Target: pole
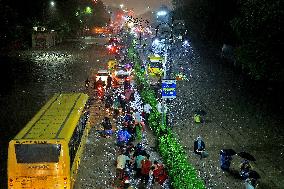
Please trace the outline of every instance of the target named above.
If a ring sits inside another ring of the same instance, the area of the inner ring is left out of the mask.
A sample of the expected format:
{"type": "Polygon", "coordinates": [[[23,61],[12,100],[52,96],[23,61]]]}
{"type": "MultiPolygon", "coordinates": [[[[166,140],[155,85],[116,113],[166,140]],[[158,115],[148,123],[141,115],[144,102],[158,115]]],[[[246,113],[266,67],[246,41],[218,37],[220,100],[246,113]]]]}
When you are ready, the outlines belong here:
{"type": "MultiPolygon", "coordinates": [[[[166,103],[165,99],[162,99],[162,127],[165,123],[165,127],[166,125],[167,127],[165,119],[166,114],[165,109],[166,103]]],[[[163,79],[166,79],[167,77],[167,70],[166,66],[167,60],[167,44],[165,47],[166,49],[165,48],[166,53],[165,51],[165,56],[163,64],[164,73],[163,74],[163,79]]]]}
{"type": "Polygon", "coordinates": [[[166,79],[167,77],[166,73],[167,75],[166,71],[167,72],[166,64],[167,62],[167,46],[166,44],[166,49],[165,56],[163,64],[164,73],[163,74],[163,79],[166,79]]]}
{"type": "Polygon", "coordinates": [[[140,30],[139,35],[139,41],[141,47],[142,39],[142,35],[140,30]]]}
{"type": "Polygon", "coordinates": [[[164,99],[162,99],[162,128],[164,125],[164,108],[165,110],[164,105],[164,99]]]}

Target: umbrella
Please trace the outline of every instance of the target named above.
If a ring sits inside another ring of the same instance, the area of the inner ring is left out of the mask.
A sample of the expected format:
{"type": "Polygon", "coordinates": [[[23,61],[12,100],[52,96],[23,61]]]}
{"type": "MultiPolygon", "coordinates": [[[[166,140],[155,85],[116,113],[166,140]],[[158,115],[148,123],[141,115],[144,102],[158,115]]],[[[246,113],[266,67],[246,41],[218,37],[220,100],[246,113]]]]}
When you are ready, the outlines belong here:
{"type": "Polygon", "coordinates": [[[260,179],[260,176],[256,171],[252,170],[253,171],[249,171],[248,176],[250,178],[256,179],[260,179]]]}
{"type": "Polygon", "coordinates": [[[232,156],[236,154],[237,154],[235,150],[231,149],[222,149],[224,150],[220,150],[222,151],[226,154],[232,156]]]}
{"type": "Polygon", "coordinates": [[[208,113],[207,112],[203,110],[195,110],[194,112],[199,115],[204,116],[208,113]]]}
{"type": "Polygon", "coordinates": [[[246,152],[239,152],[241,153],[237,153],[237,155],[247,160],[252,161],[256,161],[256,159],[250,154],[246,152]]]}

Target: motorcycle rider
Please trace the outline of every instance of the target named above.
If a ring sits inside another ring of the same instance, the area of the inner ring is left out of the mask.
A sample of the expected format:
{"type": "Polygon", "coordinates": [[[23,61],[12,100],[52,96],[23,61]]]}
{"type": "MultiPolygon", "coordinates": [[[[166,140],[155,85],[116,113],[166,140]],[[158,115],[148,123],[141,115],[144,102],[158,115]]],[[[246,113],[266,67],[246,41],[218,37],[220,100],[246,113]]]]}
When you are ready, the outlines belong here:
{"type": "Polygon", "coordinates": [[[88,88],[89,86],[89,84],[90,82],[88,78],[85,80],[85,87],[88,88]]]}
{"type": "Polygon", "coordinates": [[[101,76],[96,82],[95,87],[97,88],[101,86],[102,88],[104,86],[104,82],[102,81],[101,76]]]}
{"type": "Polygon", "coordinates": [[[104,83],[101,78],[101,77],[96,81],[95,88],[96,88],[99,99],[102,99],[100,100],[104,99],[104,83]]]}

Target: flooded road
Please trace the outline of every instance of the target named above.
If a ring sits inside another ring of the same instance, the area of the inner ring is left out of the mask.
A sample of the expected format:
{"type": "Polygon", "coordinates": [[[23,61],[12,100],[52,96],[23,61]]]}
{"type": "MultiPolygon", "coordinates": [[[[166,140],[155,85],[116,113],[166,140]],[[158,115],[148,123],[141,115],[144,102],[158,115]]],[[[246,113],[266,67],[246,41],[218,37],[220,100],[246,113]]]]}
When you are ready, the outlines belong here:
{"type": "Polygon", "coordinates": [[[97,69],[104,66],[108,58],[104,46],[107,39],[81,39],[83,40],[70,41],[53,48],[44,51],[38,50],[21,52],[7,56],[1,56],[0,61],[0,82],[1,86],[0,91],[0,143],[1,147],[0,156],[1,154],[0,173],[1,177],[0,182],[0,188],[7,188],[6,184],[7,180],[6,166],[8,141],[14,137],[25,125],[51,96],[55,93],[63,92],[84,91],[84,82],[93,69],[97,69]]]}
{"type": "Polygon", "coordinates": [[[244,183],[239,177],[238,173],[242,159],[236,155],[232,157],[231,172],[225,172],[220,169],[219,156],[220,149],[233,149],[237,152],[245,151],[250,153],[255,157],[256,161],[252,163],[253,169],[257,171],[261,177],[258,189],[282,189],[284,185],[284,176],[283,172],[284,160],[284,140],[283,99],[282,95],[283,85],[277,87],[260,81],[255,83],[231,68],[221,63],[220,58],[210,54],[209,55],[210,47],[201,48],[198,44],[194,44],[194,59],[187,65],[182,65],[190,68],[190,76],[188,81],[182,81],[177,83],[177,97],[174,101],[171,112],[174,112],[173,121],[173,128],[185,149],[188,154],[189,159],[205,182],[206,188],[218,189],[245,188],[244,183]],[[209,157],[201,160],[193,152],[193,143],[199,135],[204,140],[209,157]],[[201,124],[194,123],[193,117],[195,110],[202,110],[204,115],[205,123],[201,124]]]}
{"type": "MultiPolygon", "coordinates": [[[[207,188],[243,188],[243,182],[232,175],[222,172],[219,167],[219,151],[224,148],[232,148],[238,151],[247,151],[253,154],[257,160],[253,165],[262,177],[259,189],[282,188],[284,179],[283,175],[284,143],[283,114],[278,111],[282,108],[274,108],[267,105],[269,101],[280,107],[280,102],[272,96],[270,101],[261,100],[272,90],[261,90],[257,87],[247,84],[245,79],[217,62],[210,57],[204,56],[206,49],[201,49],[196,53],[201,56],[189,66],[192,70],[190,80],[179,82],[177,88],[178,96],[174,103],[175,107],[171,110],[175,112],[173,120],[173,128],[185,149],[191,162],[205,182],[207,188]],[[193,142],[199,134],[203,137],[209,155],[207,159],[201,160],[192,153],[193,142]],[[195,124],[192,119],[194,111],[199,109],[206,111],[205,124],[195,124]]],[[[7,150],[8,141],[18,133],[39,109],[54,93],[63,92],[84,91],[84,82],[94,68],[104,67],[108,57],[103,46],[103,41],[98,42],[90,40],[68,42],[55,48],[44,51],[30,51],[22,52],[15,56],[1,56],[0,61],[0,80],[1,84],[0,93],[0,153],[1,157],[0,170],[0,188],[7,188],[6,184],[7,180],[6,172],[7,150]]],[[[236,173],[241,159],[235,156],[232,163],[232,168],[236,173]]]]}

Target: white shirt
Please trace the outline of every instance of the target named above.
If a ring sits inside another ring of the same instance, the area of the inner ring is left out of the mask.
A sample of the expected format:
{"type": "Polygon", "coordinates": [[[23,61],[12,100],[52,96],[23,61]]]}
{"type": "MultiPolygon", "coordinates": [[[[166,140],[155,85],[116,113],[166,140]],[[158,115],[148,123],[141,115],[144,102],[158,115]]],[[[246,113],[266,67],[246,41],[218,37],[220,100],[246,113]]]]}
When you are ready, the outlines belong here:
{"type": "Polygon", "coordinates": [[[140,123],[141,121],[141,116],[139,112],[138,111],[134,113],[134,117],[136,122],[140,123]]]}
{"type": "Polygon", "coordinates": [[[162,108],[165,114],[167,112],[167,107],[166,104],[164,104],[164,107],[162,107],[162,104],[160,102],[157,104],[157,109],[159,113],[162,113],[162,108]],[[164,108],[164,109],[163,108],[164,108]]]}
{"type": "Polygon", "coordinates": [[[120,169],[124,169],[126,164],[127,159],[128,160],[132,160],[127,156],[122,154],[118,156],[117,159],[117,168],[120,169]]]}
{"type": "Polygon", "coordinates": [[[152,108],[150,105],[151,104],[145,104],[144,107],[144,112],[149,113],[150,113],[150,112],[152,108]]]}
{"type": "Polygon", "coordinates": [[[157,105],[157,109],[159,113],[162,113],[162,106],[160,102],[158,102],[157,105]]]}

